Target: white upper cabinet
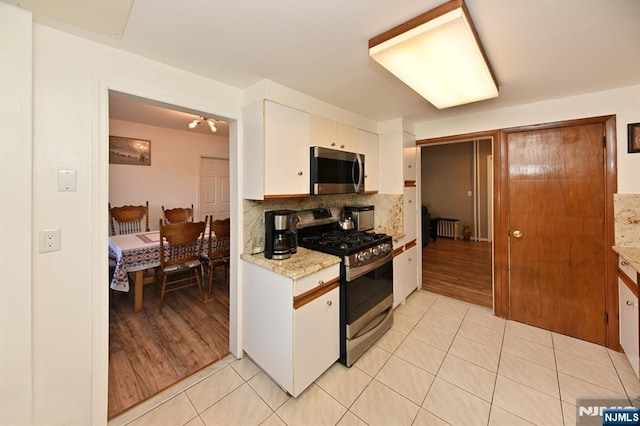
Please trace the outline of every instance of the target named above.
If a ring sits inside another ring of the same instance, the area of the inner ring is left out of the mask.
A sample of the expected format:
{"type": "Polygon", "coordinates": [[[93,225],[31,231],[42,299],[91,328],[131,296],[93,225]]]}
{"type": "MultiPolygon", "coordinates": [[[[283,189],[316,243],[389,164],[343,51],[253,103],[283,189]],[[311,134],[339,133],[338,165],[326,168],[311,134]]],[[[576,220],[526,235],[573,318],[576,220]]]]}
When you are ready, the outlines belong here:
{"type": "Polygon", "coordinates": [[[378,186],[379,175],[378,170],[378,135],[359,129],[358,132],[358,148],[357,152],[363,154],[365,158],[365,192],[378,192],[378,186]]]}
{"type": "Polygon", "coordinates": [[[245,149],[244,178],[244,196],[249,199],[284,198],[309,195],[310,184],[309,167],[310,126],[308,113],[266,100],[249,106],[243,109],[243,124],[245,149]]]}
{"type": "Polygon", "coordinates": [[[415,136],[411,135],[407,133],[403,133],[403,175],[405,181],[417,181],[416,158],[417,152],[415,136]]]}
{"type": "Polygon", "coordinates": [[[384,167],[379,169],[379,191],[382,193],[401,194],[406,181],[417,181],[417,156],[416,140],[415,136],[407,132],[398,130],[379,135],[379,158],[383,161],[384,167]]]}
{"type": "Polygon", "coordinates": [[[319,146],[339,150],[351,152],[356,152],[358,144],[358,132],[356,128],[322,117],[314,115],[310,115],[310,146],[319,146]]]}

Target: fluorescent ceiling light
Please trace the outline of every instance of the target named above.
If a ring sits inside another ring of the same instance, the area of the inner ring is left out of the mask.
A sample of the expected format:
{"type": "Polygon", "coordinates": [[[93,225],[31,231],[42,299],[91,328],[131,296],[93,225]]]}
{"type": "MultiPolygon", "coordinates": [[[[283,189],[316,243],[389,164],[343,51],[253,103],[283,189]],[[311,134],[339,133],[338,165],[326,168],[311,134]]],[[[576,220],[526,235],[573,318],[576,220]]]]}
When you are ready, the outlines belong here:
{"type": "Polygon", "coordinates": [[[463,0],[452,0],[388,31],[369,40],[369,53],[371,57],[439,109],[460,105],[497,97],[498,87],[494,76],[463,0]]]}

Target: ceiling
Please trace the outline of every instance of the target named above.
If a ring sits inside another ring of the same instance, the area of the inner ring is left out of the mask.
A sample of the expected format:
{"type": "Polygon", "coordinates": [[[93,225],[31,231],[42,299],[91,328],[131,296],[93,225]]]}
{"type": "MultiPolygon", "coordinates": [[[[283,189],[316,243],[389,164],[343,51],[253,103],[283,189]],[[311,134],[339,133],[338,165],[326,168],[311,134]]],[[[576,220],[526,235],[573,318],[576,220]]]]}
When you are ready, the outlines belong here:
{"type": "MultiPolygon", "coordinates": [[[[402,117],[419,122],[627,86],[640,84],[640,0],[465,0],[499,84],[500,94],[498,98],[439,111],[368,57],[368,39],[441,4],[445,0],[348,0],[325,0],[321,2],[302,2],[298,0],[187,0],[134,0],[122,36],[118,38],[118,23],[108,30],[100,28],[90,19],[53,19],[45,11],[38,13],[38,4],[69,4],[69,11],[76,9],[79,1],[89,12],[105,1],[99,0],[4,0],[34,10],[35,21],[96,41],[131,52],[243,89],[264,78],[376,121],[382,121],[402,117]]],[[[131,100],[126,97],[111,106],[112,114],[118,114],[117,109],[131,100]]]]}
{"type": "Polygon", "coordinates": [[[111,119],[115,119],[154,126],[186,131],[198,133],[210,136],[229,137],[229,123],[214,116],[191,110],[161,103],[114,91],[110,91],[109,96],[109,115],[111,119]],[[193,129],[189,129],[188,124],[194,120],[203,117],[216,119],[217,132],[213,133],[210,129],[209,125],[203,122],[193,129]]]}

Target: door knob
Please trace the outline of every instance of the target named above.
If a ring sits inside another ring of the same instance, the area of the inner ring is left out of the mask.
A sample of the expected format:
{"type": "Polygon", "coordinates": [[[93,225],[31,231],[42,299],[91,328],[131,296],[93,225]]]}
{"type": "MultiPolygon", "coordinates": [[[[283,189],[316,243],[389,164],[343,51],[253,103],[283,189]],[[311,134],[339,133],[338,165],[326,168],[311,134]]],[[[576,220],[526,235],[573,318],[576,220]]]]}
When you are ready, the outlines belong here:
{"type": "Polygon", "coordinates": [[[522,233],[520,230],[515,230],[512,235],[516,238],[521,238],[523,234],[522,233]]]}

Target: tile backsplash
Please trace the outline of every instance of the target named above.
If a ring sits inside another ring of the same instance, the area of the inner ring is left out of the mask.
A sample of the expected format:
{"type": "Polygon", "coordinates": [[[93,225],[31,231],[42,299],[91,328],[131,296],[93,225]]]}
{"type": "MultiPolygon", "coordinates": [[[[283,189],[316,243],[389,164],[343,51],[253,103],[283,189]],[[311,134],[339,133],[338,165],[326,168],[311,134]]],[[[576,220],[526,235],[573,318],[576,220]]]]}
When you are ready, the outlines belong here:
{"type": "Polygon", "coordinates": [[[640,194],[614,194],[615,235],[615,246],[640,246],[640,194]]]}
{"type": "Polygon", "coordinates": [[[377,231],[393,234],[401,233],[403,229],[402,216],[403,195],[399,194],[374,194],[368,195],[354,194],[338,195],[315,196],[298,199],[256,200],[243,200],[244,226],[244,232],[243,253],[248,254],[262,251],[264,247],[264,212],[277,209],[302,210],[323,207],[337,207],[341,208],[348,205],[375,205],[375,227],[377,231]]]}

